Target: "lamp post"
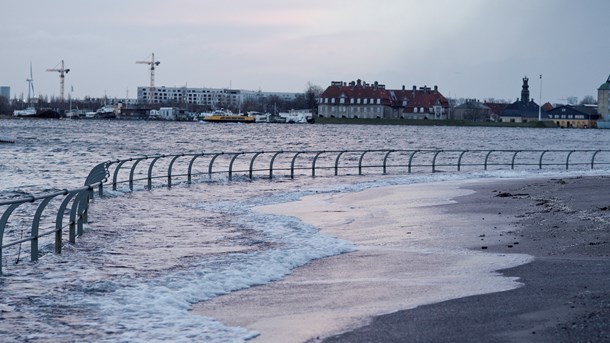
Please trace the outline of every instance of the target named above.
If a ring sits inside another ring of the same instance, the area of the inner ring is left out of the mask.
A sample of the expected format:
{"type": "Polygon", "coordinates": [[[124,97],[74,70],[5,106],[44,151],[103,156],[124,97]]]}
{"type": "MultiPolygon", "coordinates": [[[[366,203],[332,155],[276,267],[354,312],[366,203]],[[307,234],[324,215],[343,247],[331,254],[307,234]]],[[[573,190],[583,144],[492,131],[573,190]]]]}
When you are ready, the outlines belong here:
{"type": "Polygon", "coordinates": [[[542,104],[541,103],[542,85],[542,74],[540,74],[540,84],[539,101],[539,113],[538,120],[540,121],[542,120],[541,115],[541,108],[542,104]]]}

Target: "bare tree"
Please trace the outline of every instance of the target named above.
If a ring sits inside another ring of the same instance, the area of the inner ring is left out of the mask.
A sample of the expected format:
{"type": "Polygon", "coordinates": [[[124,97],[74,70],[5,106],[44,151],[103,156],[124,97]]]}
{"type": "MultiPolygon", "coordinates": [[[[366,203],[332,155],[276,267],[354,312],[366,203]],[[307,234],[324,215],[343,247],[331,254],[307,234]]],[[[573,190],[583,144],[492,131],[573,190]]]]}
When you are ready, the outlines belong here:
{"type": "Polygon", "coordinates": [[[579,104],[582,105],[588,105],[597,104],[597,103],[596,99],[592,96],[591,95],[587,95],[581,100],[579,104]]]}

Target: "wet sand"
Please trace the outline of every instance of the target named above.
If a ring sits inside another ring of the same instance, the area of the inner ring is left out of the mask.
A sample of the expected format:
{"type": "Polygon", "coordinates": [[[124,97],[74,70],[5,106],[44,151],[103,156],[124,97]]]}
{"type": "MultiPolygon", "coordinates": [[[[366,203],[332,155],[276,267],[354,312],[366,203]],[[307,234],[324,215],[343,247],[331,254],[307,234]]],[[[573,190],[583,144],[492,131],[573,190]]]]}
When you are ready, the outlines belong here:
{"type": "Polygon", "coordinates": [[[610,191],[610,177],[589,177],[482,184],[474,188],[477,193],[459,199],[458,204],[443,206],[450,213],[467,213],[471,211],[491,214],[502,213],[518,220],[515,230],[507,234],[516,241],[511,244],[499,243],[486,236],[481,238],[481,246],[488,246],[487,251],[498,253],[521,253],[535,256],[534,262],[502,271],[503,276],[518,277],[525,286],[508,291],[460,298],[376,317],[366,326],[323,340],[328,343],[335,342],[610,342],[610,191]]]}
{"type": "Polygon", "coordinates": [[[229,294],[196,305],[193,310],[197,314],[217,318],[227,325],[244,327],[261,333],[255,342],[302,342],[328,336],[367,325],[373,317],[436,302],[476,295],[509,290],[521,286],[515,277],[501,276],[496,270],[517,266],[531,261],[531,255],[497,252],[481,249],[481,239],[487,240],[484,244],[514,244],[515,217],[505,213],[493,213],[477,208],[470,208],[466,211],[447,211],[456,205],[455,199],[468,198],[473,192],[471,188],[497,182],[483,180],[472,183],[450,182],[377,188],[356,193],[310,196],[298,202],[258,208],[263,212],[292,215],[316,226],[325,234],[353,241],[357,246],[357,251],[316,261],[296,270],[283,280],[229,294]]]}

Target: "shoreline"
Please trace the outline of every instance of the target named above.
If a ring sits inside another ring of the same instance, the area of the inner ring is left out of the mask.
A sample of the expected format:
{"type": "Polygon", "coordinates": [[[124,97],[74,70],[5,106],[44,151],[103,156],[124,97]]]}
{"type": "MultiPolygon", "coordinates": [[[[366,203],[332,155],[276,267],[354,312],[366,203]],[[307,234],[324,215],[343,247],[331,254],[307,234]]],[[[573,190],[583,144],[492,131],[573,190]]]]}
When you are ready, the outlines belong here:
{"type": "Polygon", "coordinates": [[[578,177],[540,180],[525,180],[478,187],[476,194],[460,198],[455,206],[449,205],[451,212],[467,211],[483,207],[490,213],[513,208],[519,225],[511,233],[517,240],[511,244],[500,243],[486,244],[488,251],[498,253],[523,253],[535,256],[535,260],[530,263],[499,271],[505,276],[518,278],[525,286],[507,291],[459,298],[375,317],[365,326],[324,339],[325,343],[344,342],[453,342],[457,341],[494,342],[530,341],[541,342],[610,341],[610,211],[610,198],[607,194],[610,177],[578,177]]]}
{"type": "Polygon", "coordinates": [[[463,213],[446,213],[445,208],[457,202],[452,199],[467,196],[473,192],[469,190],[471,183],[490,183],[489,179],[471,182],[446,182],[373,188],[361,192],[317,195],[306,197],[297,202],[263,207],[258,210],[268,213],[289,214],[318,227],[322,233],[353,241],[358,247],[357,251],[314,261],[300,268],[282,280],[236,292],[197,304],[193,308],[193,313],[218,319],[227,325],[244,327],[262,333],[254,342],[300,342],[314,340],[365,325],[373,317],[426,304],[475,295],[509,290],[521,286],[516,278],[501,276],[496,270],[522,265],[532,259],[526,254],[493,253],[485,250],[474,250],[482,236],[508,244],[516,238],[504,234],[511,231],[513,224],[500,214],[485,214],[484,221],[463,213]]]}

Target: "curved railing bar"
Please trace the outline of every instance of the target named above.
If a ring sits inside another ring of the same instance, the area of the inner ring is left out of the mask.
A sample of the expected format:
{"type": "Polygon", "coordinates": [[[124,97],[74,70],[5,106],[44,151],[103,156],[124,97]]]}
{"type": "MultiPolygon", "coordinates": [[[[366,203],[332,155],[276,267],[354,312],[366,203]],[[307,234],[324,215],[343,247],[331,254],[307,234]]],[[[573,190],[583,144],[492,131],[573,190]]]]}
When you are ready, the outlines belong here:
{"type": "Polygon", "coordinates": [[[462,151],[460,155],[459,155],[457,167],[457,171],[460,171],[461,169],[461,162],[464,155],[465,154],[468,152],[469,152],[469,150],[466,150],[462,151]]]}
{"type": "Polygon", "coordinates": [[[133,177],[137,166],[140,162],[149,158],[148,156],[143,156],[145,157],[137,158],[136,160],[132,166],[130,171],[129,182],[129,187],[130,191],[133,191],[133,177]]]}
{"type": "Polygon", "coordinates": [[[338,166],[340,158],[346,151],[340,151],[335,160],[335,176],[338,176],[338,166]]]}
{"type": "Polygon", "coordinates": [[[129,159],[121,161],[116,161],[119,162],[115,170],[114,169],[113,180],[113,191],[116,191],[117,189],[117,181],[120,168],[127,162],[132,160],[133,159],[129,159]]]}
{"type": "Polygon", "coordinates": [[[296,152],[292,159],[291,163],[290,174],[291,179],[294,179],[294,167],[296,159],[302,152],[298,151],[300,152],[296,152]]]}
{"type": "Polygon", "coordinates": [[[489,150],[487,154],[486,155],[484,165],[484,170],[487,170],[488,166],[488,164],[489,156],[494,152],[496,151],[494,150],[489,150]]]}
{"type": "Polygon", "coordinates": [[[318,157],[322,154],[326,152],[327,151],[320,151],[318,152],[317,152],[313,159],[312,164],[312,177],[315,177],[316,164],[318,157]]]}
{"type": "Polygon", "coordinates": [[[436,172],[436,168],[435,170],[437,156],[442,152],[444,151],[442,150],[438,150],[434,155],[432,162],[432,173],[434,173],[436,172]]]}
{"type": "Polygon", "coordinates": [[[543,150],[541,154],[539,160],[539,169],[542,169],[542,162],[544,155],[550,150],[543,150]]]}
{"type": "Polygon", "coordinates": [[[257,157],[262,154],[264,154],[264,151],[259,152],[255,153],[250,162],[249,169],[249,177],[251,181],[253,178],[253,168],[254,162],[257,157]]]}
{"type": "Polygon", "coordinates": [[[362,175],[362,162],[365,155],[370,150],[365,150],[361,155],[359,159],[358,170],[358,175],[362,175]]]}
{"type": "Polygon", "coordinates": [[[61,253],[62,243],[62,235],[63,227],[62,223],[65,210],[72,199],[78,192],[78,190],[74,190],[69,192],[62,202],[58,210],[56,218],[56,224],[55,247],[55,251],[57,254],[61,253]]]}
{"type": "Polygon", "coordinates": [[[576,151],[574,150],[573,150],[569,152],[566,158],[566,164],[565,162],[566,170],[570,169],[569,168],[569,162],[570,156],[576,151]]]}
{"type": "Polygon", "coordinates": [[[408,171],[408,173],[411,173],[412,169],[412,162],[414,157],[416,153],[420,152],[420,150],[417,150],[413,151],[409,158],[408,171]]]}
{"type": "Polygon", "coordinates": [[[232,180],[233,166],[234,162],[238,156],[245,154],[244,152],[238,152],[240,153],[235,153],[231,160],[229,165],[228,176],[229,181],[232,180]]]}
{"type": "Polygon", "coordinates": [[[595,168],[594,167],[594,161],[596,156],[600,151],[601,153],[601,150],[597,150],[593,155],[591,161],[591,169],[595,168]]]}
{"type": "Polygon", "coordinates": [[[272,157],[270,162],[269,173],[269,179],[272,179],[273,177],[273,168],[274,162],[276,158],[279,154],[283,153],[283,151],[277,151],[272,157]]]}
{"type": "Polygon", "coordinates": [[[192,159],[190,160],[189,165],[187,171],[187,183],[190,184],[192,183],[192,168],[196,159],[200,157],[205,155],[205,153],[200,154],[194,155],[192,159]]]}
{"type": "Polygon", "coordinates": [[[511,165],[511,170],[514,170],[515,162],[516,157],[519,152],[521,152],[520,150],[516,150],[512,158],[511,165]]]}
{"type": "Polygon", "coordinates": [[[149,191],[152,190],[152,174],[154,167],[155,163],[161,158],[165,158],[167,156],[163,155],[162,155],[155,157],[151,162],[148,169],[147,187],[149,191]]]}
{"type": "Polygon", "coordinates": [[[383,161],[383,173],[384,175],[387,174],[387,160],[389,156],[392,152],[395,152],[395,150],[389,150],[385,155],[383,161]]]}
{"type": "Polygon", "coordinates": [[[218,156],[226,154],[223,152],[219,152],[221,153],[216,153],[212,158],[209,163],[208,170],[208,174],[210,179],[212,178],[213,168],[214,161],[215,161],[218,156]]]}
{"type": "Polygon", "coordinates": [[[39,227],[40,219],[44,210],[50,201],[63,193],[45,198],[39,205],[36,211],[32,222],[31,233],[31,261],[34,262],[38,260],[38,241],[39,227]]]}
{"type": "MultiPolygon", "coordinates": [[[[172,178],[171,180],[172,174],[172,169],[174,164],[177,159],[184,156],[184,154],[178,154],[180,155],[175,155],[170,162],[168,168],[168,176],[167,174],[168,180],[167,179],[168,184],[168,188],[171,188],[172,184],[172,178]]],[[[190,172],[189,175],[190,177],[190,172]]],[[[190,168],[190,165],[189,166],[190,168]]]]}
{"type": "Polygon", "coordinates": [[[7,224],[8,219],[14,210],[24,203],[16,203],[9,206],[0,219],[0,276],[2,273],[2,265],[1,261],[3,246],[2,241],[3,243],[3,238],[6,222],[7,224]]]}

